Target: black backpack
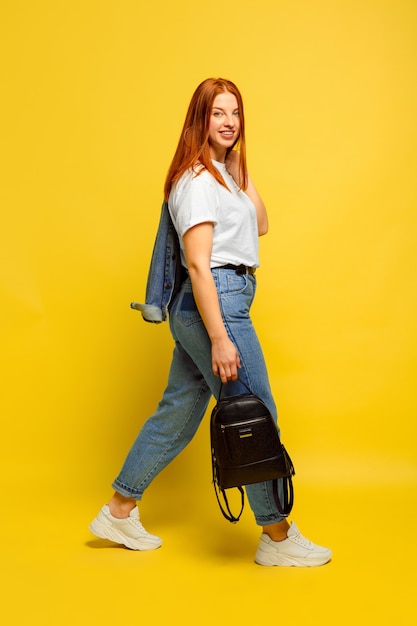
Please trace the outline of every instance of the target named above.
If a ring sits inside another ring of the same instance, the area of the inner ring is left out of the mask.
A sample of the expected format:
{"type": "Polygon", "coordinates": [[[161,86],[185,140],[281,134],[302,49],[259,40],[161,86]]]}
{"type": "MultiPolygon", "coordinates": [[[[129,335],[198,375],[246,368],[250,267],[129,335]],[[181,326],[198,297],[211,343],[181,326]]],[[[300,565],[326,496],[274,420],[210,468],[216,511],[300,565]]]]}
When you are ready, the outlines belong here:
{"type": "Polygon", "coordinates": [[[265,403],[248,389],[249,393],[231,396],[221,399],[221,391],[218,401],[211,414],[210,429],[214,489],[223,516],[234,524],[240,519],[244,506],[244,496],[243,485],[273,480],[273,493],[279,512],[284,515],[289,515],[293,505],[293,490],[292,477],[295,473],[291,459],[280,440],[277,427],[265,403]],[[237,517],[231,513],[225,489],[237,487],[241,495],[241,510],[237,517]],[[281,479],[283,490],[283,502],[279,499],[277,479],[281,479]],[[226,513],[220,501],[219,493],[222,494],[228,513],[226,513]]]}

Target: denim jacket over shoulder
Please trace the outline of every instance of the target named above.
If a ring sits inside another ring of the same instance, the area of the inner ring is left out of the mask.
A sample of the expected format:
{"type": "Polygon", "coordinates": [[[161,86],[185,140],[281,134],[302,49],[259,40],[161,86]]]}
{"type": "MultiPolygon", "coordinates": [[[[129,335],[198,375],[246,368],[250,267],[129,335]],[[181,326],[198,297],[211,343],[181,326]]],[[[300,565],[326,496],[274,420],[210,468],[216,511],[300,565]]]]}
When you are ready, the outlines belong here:
{"type": "Polygon", "coordinates": [[[182,270],[180,252],[179,240],[168,209],[168,205],[165,200],[162,205],[160,220],[155,241],[147,280],[145,300],[145,304],[132,302],[130,307],[140,311],[145,321],[159,323],[167,319],[171,303],[181,285],[182,270]]]}

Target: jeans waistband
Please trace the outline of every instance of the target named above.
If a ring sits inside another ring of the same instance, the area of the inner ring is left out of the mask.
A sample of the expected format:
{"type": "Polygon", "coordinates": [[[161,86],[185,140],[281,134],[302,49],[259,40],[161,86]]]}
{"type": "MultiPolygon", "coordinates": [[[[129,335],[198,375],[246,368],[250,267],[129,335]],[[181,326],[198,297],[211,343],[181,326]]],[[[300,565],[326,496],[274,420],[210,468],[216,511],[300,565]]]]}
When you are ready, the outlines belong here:
{"type": "Polygon", "coordinates": [[[249,274],[254,275],[257,269],[253,267],[249,267],[243,264],[237,265],[230,264],[226,264],[226,265],[214,267],[213,269],[225,269],[234,270],[236,274],[240,275],[249,274]]]}

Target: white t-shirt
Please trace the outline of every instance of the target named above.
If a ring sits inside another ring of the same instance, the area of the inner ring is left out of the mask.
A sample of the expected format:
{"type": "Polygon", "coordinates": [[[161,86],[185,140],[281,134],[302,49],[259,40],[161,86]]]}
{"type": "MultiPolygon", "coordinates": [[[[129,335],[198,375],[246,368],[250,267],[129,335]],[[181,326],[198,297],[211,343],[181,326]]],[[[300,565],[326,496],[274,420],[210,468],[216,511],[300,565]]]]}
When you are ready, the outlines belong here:
{"type": "Polygon", "coordinates": [[[219,170],[229,189],[219,184],[210,173],[206,170],[197,176],[193,171],[186,172],[172,188],[170,193],[168,205],[172,220],[179,236],[181,252],[181,262],[186,267],[184,248],[182,236],[192,227],[205,222],[210,222],[214,224],[213,237],[213,245],[210,266],[214,267],[229,264],[238,265],[243,264],[250,267],[259,267],[258,244],[258,233],[256,211],[254,204],[246,194],[238,188],[232,176],[227,172],[225,164],[213,160],[214,166],[219,170]]]}

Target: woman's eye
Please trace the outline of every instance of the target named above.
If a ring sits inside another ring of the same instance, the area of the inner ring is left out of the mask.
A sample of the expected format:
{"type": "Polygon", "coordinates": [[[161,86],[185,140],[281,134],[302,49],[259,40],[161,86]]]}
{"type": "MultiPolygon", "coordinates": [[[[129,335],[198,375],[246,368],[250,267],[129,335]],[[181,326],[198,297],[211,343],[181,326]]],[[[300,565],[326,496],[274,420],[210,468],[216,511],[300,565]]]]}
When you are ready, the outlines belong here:
{"type": "Polygon", "coordinates": [[[217,111],[213,112],[213,114],[215,117],[219,117],[221,116],[221,112],[220,111],[217,111]]]}

